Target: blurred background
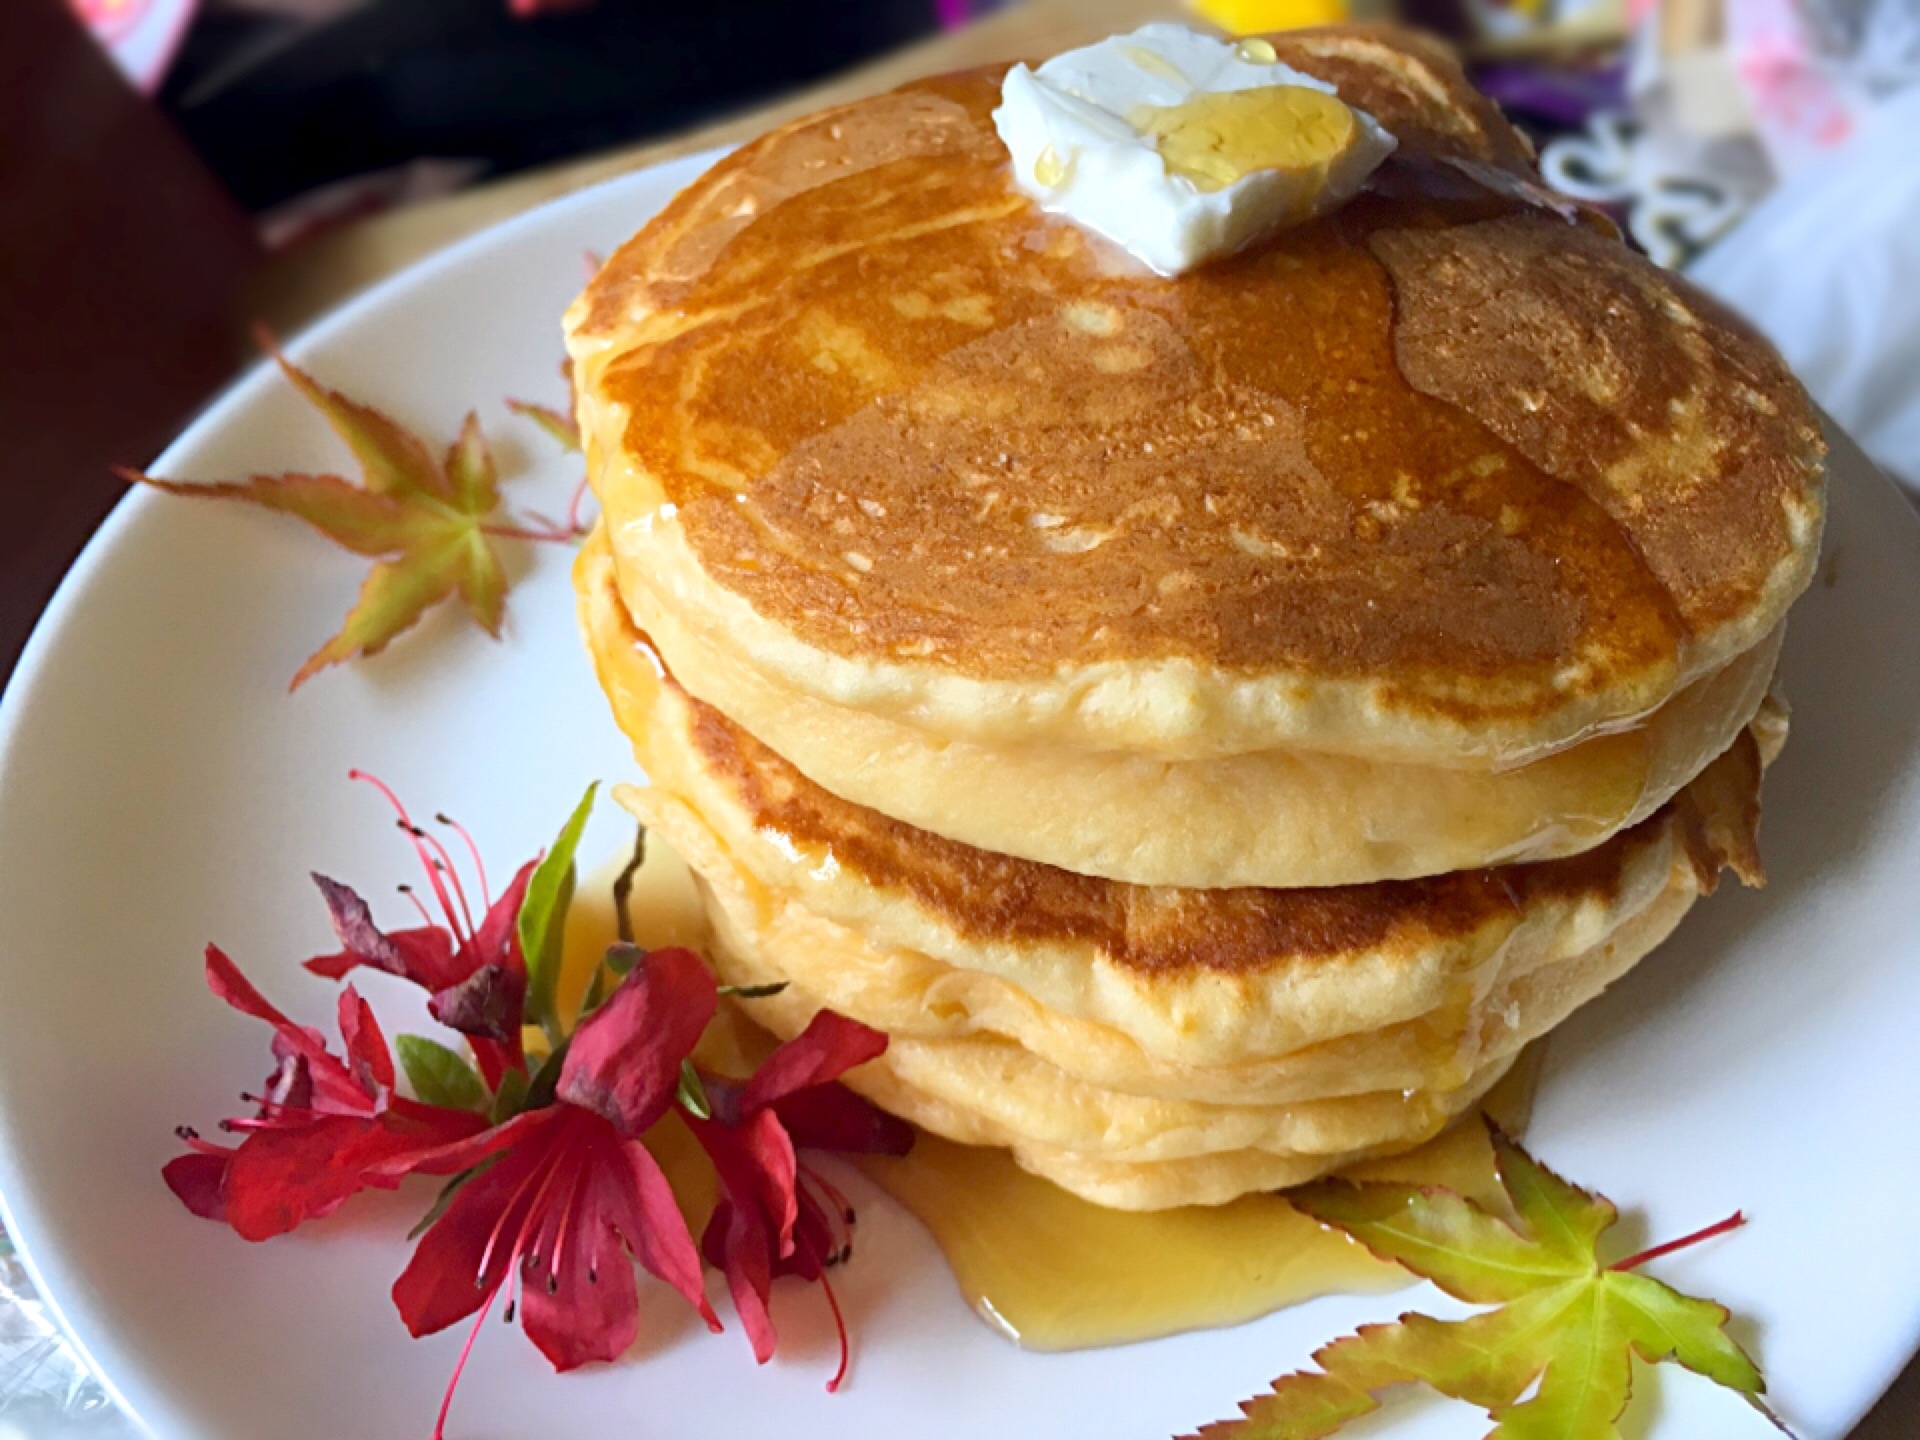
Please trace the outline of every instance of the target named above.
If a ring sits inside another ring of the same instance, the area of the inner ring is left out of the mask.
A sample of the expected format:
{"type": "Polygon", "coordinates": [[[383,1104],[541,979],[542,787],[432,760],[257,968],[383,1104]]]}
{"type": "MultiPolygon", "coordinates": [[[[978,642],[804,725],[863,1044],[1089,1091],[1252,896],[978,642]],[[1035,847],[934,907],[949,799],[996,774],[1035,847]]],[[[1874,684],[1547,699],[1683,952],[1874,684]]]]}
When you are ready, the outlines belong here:
{"type": "MultiPolygon", "coordinates": [[[[1771,335],[1818,398],[1897,479],[1920,487],[1920,0],[1041,0],[69,0],[0,0],[0,514],[0,679],[65,567],[120,492],[110,462],[144,463],[251,357],[248,320],[288,334],[370,282],[482,226],[666,154],[740,138],[833,97],[983,60],[1041,56],[1159,17],[1243,33],[1353,18],[1410,20],[1450,39],[1484,87],[1537,139],[1548,183],[1607,208],[1656,262],[1683,270],[1771,335]]],[[[0,1440],[70,1429],[121,1434],[110,1403],[61,1343],[0,1236],[0,1440]]],[[[1857,1440],[1911,1440],[1920,1421],[1920,1379],[1911,1373],[1857,1440]]]]}

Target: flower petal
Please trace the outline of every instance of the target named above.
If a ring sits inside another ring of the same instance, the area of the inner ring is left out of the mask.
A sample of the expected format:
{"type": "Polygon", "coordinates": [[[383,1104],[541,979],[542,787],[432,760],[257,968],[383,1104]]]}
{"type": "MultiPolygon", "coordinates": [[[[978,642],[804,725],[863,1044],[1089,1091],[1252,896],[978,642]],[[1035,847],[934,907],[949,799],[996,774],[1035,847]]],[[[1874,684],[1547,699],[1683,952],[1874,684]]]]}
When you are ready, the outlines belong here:
{"type": "Polygon", "coordinates": [[[675,1195],[657,1161],[640,1141],[620,1140],[620,1150],[629,1173],[621,1181],[606,1211],[643,1267],[686,1298],[714,1333],[722,1328],[706,1296],[701,1259],[675,1195]]]}
{"type": "Polygon", "coordinates": [[[290,1231],[306,1220],[327,1215],[354,1194],[367,1187],[394,1188],[398,1176],[415,1169],[421,1156],[438,1153],[486,1124],[483,1118],[471,1113],[396,1101],[396,1108],[375,1117],[291,1111],[246,1127],[247,1137],[229,1161],[223,1187],[227,1220],[242,1237],[257,1241],[290,1231]]]}
{"type": "Polygon", "coordinates": [[[266,1021],[291,1038],[294,1033],[311,1036],[261,995],[244,976],[229,956],[216,945],[208,944],[204,956],[205,981],[215,996],[244,1014],[266,1021]]]}
{"type": "Polygon", "coordinates": [[[507,1276],[519,1236],[555,1157],[555,1147],[544,1134],[558,1114],[550,1109],[518,1117],[534,1121],[534,1134],[506,1150],[500,1161],[461,1188],[441,1218],[426,1232],[407,1266],[392,1288],[391,1295],[409,1332],[417,1337],[444,1329],[478,1310],[507,1276]]]}
{"type": "Polygon", "coordinates": [[[396,1083],[394,1059],[371,1008],[352,986],[348,985],[339,996],[338,1017],[349,1071],[370,1100],[377,1104],[392,1094],[396,1083]]]}
{"type": "Polygon", "coordinates": [[[527,967],[519,946],[517,922],[529,882],[538,864],[536,859],[523,865],[505,890],[492,904],[475,933],[470,949],[471,970],[487,965],[497,965],[512,971],[524,979],[527,967]]]}
{"type": "MultiPolygon", "coordinates": [[[[523,1111],[502,1124],[465,1136],[457,1137],[411,1155],[377,1162],[368,1167],[371,1173],[383,1179],[397,1179],[406,1174],[451,1175],[470,1168],[490,1157],[525,1143],[554,1118],[551,1108],[523,1111]]],[[[412,1102],[395,1101],[397,1112],[412,1102]]],[[[462,1114],[466,1112],[441,1111],[443,1115],[462,1114]]]]}
{"type": "Polygon", "coordinates": [[[800,1091],[834,1081],[844,1072],[885,1052],[889,1038],[883,1033],[830,1010],[821,1010],[800,1035],[780,1046],[758,1067],[740,1094],[741,1111],[748,1115],[800,1091]]]}
{"type": "Polygon", "coordinates": [[[223,1193],[223,1187],[231,1151],[221,1154],[198,1152],[177,1156],[163,1167],[162,1173],[166,1184],[192,1213],[203,1218],[225,1222],[227,1216],[223,1193]]]}
{"type": "Polygon", "coordinates": [[[772,1111],[763,1111],[738,1127],[689,1118],[687,1123],[715,1165],[723,1196],[701,1240],[706,1259],[724,1272],[738,1313],[761,1364],[773,1354],[776,1337],[767,1305],[777,1260],[792,1250],[797,1208],[797,1161],[785,1132],[772,1111]]]}
{"type": "Polygon", "coordinates": [[[308,1219],[324,1217],[365,1186],[351,1151],[378,1126],[376,1121],[351,1115],[318,1115],[308,1124],[253,1130],[228,1164],[224,1190],[228,1223],[242,1237],[256,1242],[289,1232],[308,1219]]]}
{"type": "Polygon", "coordinates": [[[401,976],[433,992],[460,980],[453,965],[453,941],[449,932],[439,926],[422,926],[387,934],[378,928],[364,899],[347,886],[315,872],[311,875],[326,901],[333,930],[345,950],[337,954],[315,957],[305,962],[306,969],[336,980],[358,966],[365,966],[401,976]]]}
{"type": "Polygon", "coordinates": [[[461,982],[435,993],[429,1003],[429,1013],[439,1022],[466,1035],[510,1045],[519,1035],[525,995],[525,974],[491,962],[481,966],[461,982]]]}
{"type": "Polygon", "coordinates": [[[712,1017],[717,1005],[717,988],[711,973],[692,951],[675,947],[650,953],[641,960],[601,1006],[580,1023],[573,1036],[557,1087],[559,1098],[605,1116],[627,1139],[636,1139],[665,1113],[677,1091],[681,1066],[712,1017]]]}
{"type": "Polygon", "coordinates": [[[554,1282],[557,1288],[549,1294],[547,1265],[544,1258],[537,1268],[522,1268],[521,1317],[527,1335],[558,1372],[564,1372],[592,1362],[613,1361],[632,1344],[638,1333],[638,1295],[632,1260],[609,1233],[590,1240],[582,1236],[581,1245],[599,1244],[603,1247],[593,1260],[566,1256],[554,1282]]]}
{"type": "Polygon", "coordinates": [[[910,1124],[884,1111],[846,1088],[836,1084],[808,1088],[776,1101],[771,1108],[778,1115],[796,1147],[851,1153],[903,1155],[911,1150],[916,1135],[910,1124]]]}
{"type": "Polygon", "coordinates": [[[552,1187],[547,1213],[536,1218],[536,1239],[523,1262],[521,1300],[523,1325],[529,1337],[559,1372],[591,1362],[614,1360],[632,1344],[638,1329],[638,1301],[632,1263],[610,1219],[620,1206],[627,1177],[618,1138],[602,1117],[571,1107],[565,1165],[572,1171],[552,1187]]]}
{"type": "Polygon", "coordinates": [[[204,966],[206,982],[216,996],[243,1013],[274,1025],[273,1053],[283,1068],[292,1056],[307,1061],[305,1078],[319,1091],[318,1108],[337,1113],[367,1113],[367,1096],[353,1081],[338,1058],[329,1053],[325,1039],[318,1031],[298,1025],[263,997],[219,946],[207,945],[204,966]]]}
{"type": "Polygon", "coordinates": [[[765,1364],[774,1354],[778,1339],[769,1311],[772,1276],[772,1262],[766,1228],[758,1217],[724,1198],[715,1208],[701,1244],[708,1261],[724,1272],[737,1314],[752,1346],[757,1362],[765,1364]]]}

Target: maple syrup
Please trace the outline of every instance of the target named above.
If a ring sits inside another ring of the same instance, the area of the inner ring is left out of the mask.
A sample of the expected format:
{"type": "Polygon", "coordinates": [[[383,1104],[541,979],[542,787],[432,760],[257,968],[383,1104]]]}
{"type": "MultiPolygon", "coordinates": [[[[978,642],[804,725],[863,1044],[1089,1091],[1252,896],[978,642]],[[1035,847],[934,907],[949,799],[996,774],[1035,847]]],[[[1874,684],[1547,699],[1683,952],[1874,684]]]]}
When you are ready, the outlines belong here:
{"type": "MultiPolygon", "coordinates": [[[[1328,1293],[1376,1293],[1412,1283],[1406,1271],[1375,1259],[1354,1241],[1303,1216],[1277,1195],[1255,1194],[1218,1207],[1192,1206],[1152,1212],[1125,1212],[1098,1207],[1020,1169],[1005,1150],[961,1146],[923,1133],[907,1158],[864,1160],[863,1171],[921,1220],[944,1253],[966,1299],[987,1322],[1028,1350],[1055,1351],[1099,1347],[1242,1323],[1328,1293]]],[[[1493,1204],[1499,1192],[1489,1145],[1480,1126],[1465,1123],[1409,1154],[1352,1168],[1350,1176],[1450,1187],[1493,1204]]],[[[1528,1055],[1485,1103],[1503,1125],[1517,1129],[1526,1116],[1538,1067],[1528,1055]]]]}
{"type": "MultiPolygon", "coordinates": [[[[1248,1195],[1227,1205],[1129,1213],[1096,1206],[1020,1169],[1005,1150],[963,1146],[923,1133],[905,1158],[866,1157],[860,1170],[922,1222],[942,1251],[966,1300],[990,1325],[1025,1348],[1043,1352],[1093,1348],[1242,1323],[1329,1293],[1378,1293],[1413,1283],[1406,1271],[1373,1258],[1354,1241],[1301,1215],[1276,1194],[1248,1195]]],[[[1497,1210],[1506,1209],[1482,1127],[1466,1122],[1410,1153],[1349,1168],[1348,1177],[1449,1187],[1497,1210]]],[[[702,945],[708,931],[696,888],[687,866],[664,844],[650,836],[646,862],[636,874],[628,909],[635,938],[642,946],[702,945]]],[[[611,885],[625,862],[616,862],[582,881],[567,926],[561,996],[576,998],[617,931],[611,885]]],[[[698,1235],[715,1200],[712,1173],[684,1125],[671,1116],[647,1137],[698,1235]]],[[[702,1041],[702,1060],[723,1072],[744,1073],[771,1047],[771,1039],[728,1005],[702,1041]]],[[[1539,1071],[1540,1045],[1533,1046],[1482,1104],[1511,1133],[1525,1127],[1539,1071]]]]}

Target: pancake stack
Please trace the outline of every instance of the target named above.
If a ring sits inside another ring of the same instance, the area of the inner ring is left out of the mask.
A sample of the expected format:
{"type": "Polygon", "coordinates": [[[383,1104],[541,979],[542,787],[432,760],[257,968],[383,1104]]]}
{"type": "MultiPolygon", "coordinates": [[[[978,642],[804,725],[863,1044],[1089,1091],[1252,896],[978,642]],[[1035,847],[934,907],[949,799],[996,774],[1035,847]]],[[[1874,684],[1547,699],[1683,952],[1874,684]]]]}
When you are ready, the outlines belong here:
{"type": "Polygon", "coordinates": [[[1520,1052],[1657,946],[1725,868],[1756,884],[1760,775],[1785,735],[1771,686],[1787,608],[1810,580],[1823,518],[1822,444],[1807,400],[1765,342],[1539,189],[1526,144],[1438,50],[1388,30],[1338,29],[1273,36],[1281,61],[1331,82],[1400,141],[1358,199],[1231,258],[1164,280],[1019,193],[991,121],[1000,71],[945,76],[798,121],[723,159],[610,259],[567,316],[580,422],[604,518],[576,567],[582,620],[602,683],[650,781],[622,797],[693,866],[712,920],[711,961],[729,983],[789,982],[751,1014],[786,1035],[828,1006],[889,1032],[890,1050],[850,1081],[886,1108],[960,1142],[1009,1147],[1022,1165],[1095,1202],[1129,1209],[1220,1202],[1420,1143],[1473,1106],[1520,1052]]]}

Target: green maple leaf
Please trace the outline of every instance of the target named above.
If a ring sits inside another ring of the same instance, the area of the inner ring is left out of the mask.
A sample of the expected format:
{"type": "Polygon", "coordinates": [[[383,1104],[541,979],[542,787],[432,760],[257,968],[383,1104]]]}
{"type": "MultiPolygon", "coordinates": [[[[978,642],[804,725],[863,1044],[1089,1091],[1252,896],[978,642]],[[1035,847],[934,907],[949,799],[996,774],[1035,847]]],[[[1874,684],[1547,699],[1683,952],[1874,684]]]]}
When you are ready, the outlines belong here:
{"type": "Polygon", "coordinates": [[[583,448],[576,423],[569,415],[555,408],[531,402],[510,398],[505,403],[510,410],[534,422],[566,451],[580,453],[583,448]]]}
{"type": "MultiPolygon", "coordinates": [[[[1496,1423],[1487,1440],[1620,1440],[1617,1424],[1631,1393],[1633,1356],[1650,1363],[1673,1361],[1738,1393],[1783,1431],[1761,1400],[1765,1385],[1755,1363],[1725,1334],[1729,1311],[1634,1272],[1637,1265],[1672,1246],[1608,1266],[1599,1259],[1599,1243],[1618,1217],[1611,1201],[1573,1186],[1540,1164],[1488,1122],[1500,1177],[1518,1226],[1451,1191],[1387,1183],[1318,1182],[1288,1194],[1292,1205],[1466,1302],[1499,1307],[1453,1322],[1410,1313],[1391,1324],[1367,1326],[1320,1349],[1313,1357],[1320,1370],[1284,1375],[1268,1393],[1242,1403],[1240,1417],[1204,1426],[1192,1440],[1321,1440],[1381,1406],[1381,1393],[1403,1384],[1419,1384],[1482,1409],[1496,1423]]],[[[1694,1238],[1734,1227],[1738,1216],[1694,1238]]]]}
{"type": "Polygon", "coordinates": [[[469,412],[458,435],[442,456],[386,414],[327,387],[274,351],[274,357],[293,386],[318,409],[361,464],[362,484],[331,474],[256,475],[237,483],[193,484],[160,479],[124,468],[121,477],[182,496],[242,501],[296,516],[345,549],[376,560],[340,630],[310,656],[292,680],[295,689],[321,669],[359,655],[376,655],[433,606],[457,594],[470,615],[491,636],[499,635],[508,581],[493,541],[497,534],[525,534],[529,538],[564,538],[519,531],[493,520],[501,502],[496,466],[475,415],[469,412]]]}

